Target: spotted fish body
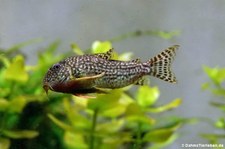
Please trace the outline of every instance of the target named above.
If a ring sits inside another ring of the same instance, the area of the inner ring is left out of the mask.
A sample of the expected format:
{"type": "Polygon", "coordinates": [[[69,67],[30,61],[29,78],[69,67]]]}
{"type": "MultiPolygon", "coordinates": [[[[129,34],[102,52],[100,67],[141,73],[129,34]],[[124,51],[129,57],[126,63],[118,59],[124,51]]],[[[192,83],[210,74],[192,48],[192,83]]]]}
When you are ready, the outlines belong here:
{"type": "Polygon", "coordinates": [[[138,59],[130,61],[111,60],[113,51],[112,49],[105,53],[96,54],[90,55],[85,55],[69,57],[53,65],[48,71],[43,81],[43,86],[46,91],[49,89],[58,92],[77,94],[81,93],[81,94],[85,93],[100,92],[104,89],[108,88],[109,89],[121,88],[130,85],[130,84],[143,85],[145,81],[145,77],[148,75],[154,76],[158,78],[168,82],[175,83],[176,79],[174,75],[171,71],[171,63],[173,60],[177,50],[179,46],[175,45],[166,49],[162,52],[149,60],[145,62],[142,62],[138,59]]]}

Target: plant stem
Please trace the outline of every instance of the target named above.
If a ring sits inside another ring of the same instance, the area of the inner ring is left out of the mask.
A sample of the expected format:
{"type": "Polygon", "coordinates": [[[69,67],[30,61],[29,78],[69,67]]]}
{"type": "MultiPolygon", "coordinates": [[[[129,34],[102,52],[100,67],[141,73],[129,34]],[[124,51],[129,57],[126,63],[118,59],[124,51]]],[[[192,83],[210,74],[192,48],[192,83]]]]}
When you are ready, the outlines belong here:
{"type": "Polygon", "coordinates": [[[150,30],[137,30],[135,31],[126,33],[111,39],[108,40],[111,42],[117,42],[130,38],[145,36],[154,36],[164,38],[166,37],[162,37],[162,34],[172,34],[168,37],[170,38],[179,34],[179,31],[172,31],[168,32],[164,31],[150,30]]]}
{"type": "Polygon", "coordinates": [[[92,120],[92,124],[90,133],[89,148],[90,149],[94,149],[95,135],[95,130],[97,119],[98,110],[96,109],[95,108],[92,120]]]}
{"type": "Polygon", "coordinates": [[[139,123],[138,126],[138,128],[135,141],[134,144],[133,149],[141,149],[141,142],[142,144],[141,135],[141,123],[139,123]]]}

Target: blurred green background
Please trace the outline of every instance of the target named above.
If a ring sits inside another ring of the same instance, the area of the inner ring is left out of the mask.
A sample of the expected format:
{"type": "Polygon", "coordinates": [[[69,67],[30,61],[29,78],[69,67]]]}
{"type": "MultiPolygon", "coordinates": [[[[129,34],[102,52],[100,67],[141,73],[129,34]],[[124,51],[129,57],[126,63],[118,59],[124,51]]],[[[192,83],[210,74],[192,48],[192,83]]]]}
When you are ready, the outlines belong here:
{"type": "Polygon", "coordinates": [[[180,148],[183,143],[225,143],[224,125],[224,80],[225,76],[224,69],[224,58],[225,52],[224,48],[225,14],[225,2],[220,0],[210,1],[193,1],[164,0],[154,1],[89,1],[71,1],[40,1],[36,2],[28,1],[8,1],[2,0],[0,7],[0,117],[0,148],[107,148],[180,148]],[[109,47],[114,47],[118,54],[118,58],[126,60],[133,58],[139,58],[146,60],[153,56],[165,48],[174,44],[182,45],[174,62],[173,69],[179,81],[175,86],[151,77],[149,86],[139,87],[135,86],[124,90],[115,90],[111,94],[97,96],[96,100],[89,100],[77,98],[72,96],[55,93],[46,96],[42,90],[41,83],[44,74],[52,64],[70,55],[85,53],[105,52],[109,47]]]}

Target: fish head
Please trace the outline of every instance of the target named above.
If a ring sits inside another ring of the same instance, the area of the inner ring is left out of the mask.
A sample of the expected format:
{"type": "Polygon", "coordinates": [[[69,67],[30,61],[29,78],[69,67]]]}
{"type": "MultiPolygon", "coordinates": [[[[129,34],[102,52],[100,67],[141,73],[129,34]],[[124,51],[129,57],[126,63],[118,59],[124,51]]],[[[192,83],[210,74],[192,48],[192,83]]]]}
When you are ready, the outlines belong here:
{"type": "Polygon", "coordinates": [[[43,87],[46,93],[48,93],[49,88],[50,90],[54,90],[54,86],[60,84],[61,84],[67,81],[68,80],[69,80],[71,73],[70,75],[71,71],[70,73],[70,67],[66,66],[65,62],[63,61],[60,62],[55,64],[50,67],[47,72],[43,80],[43,87]]]}

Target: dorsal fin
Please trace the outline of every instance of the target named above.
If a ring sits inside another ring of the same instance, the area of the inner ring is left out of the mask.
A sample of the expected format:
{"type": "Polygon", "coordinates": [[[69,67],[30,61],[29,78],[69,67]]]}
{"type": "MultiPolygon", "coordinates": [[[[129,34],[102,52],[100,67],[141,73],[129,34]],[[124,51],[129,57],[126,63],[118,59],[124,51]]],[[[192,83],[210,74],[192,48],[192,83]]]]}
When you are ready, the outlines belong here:
{"type": "Polygon", "coordinates": [[[110,60],[111,59],[113,55],[113,51],[114,49],[113,48],[109,50],[105,53],[101,53],[95,54],[96,56],[103,59],[110,60]]]}

